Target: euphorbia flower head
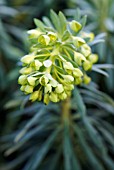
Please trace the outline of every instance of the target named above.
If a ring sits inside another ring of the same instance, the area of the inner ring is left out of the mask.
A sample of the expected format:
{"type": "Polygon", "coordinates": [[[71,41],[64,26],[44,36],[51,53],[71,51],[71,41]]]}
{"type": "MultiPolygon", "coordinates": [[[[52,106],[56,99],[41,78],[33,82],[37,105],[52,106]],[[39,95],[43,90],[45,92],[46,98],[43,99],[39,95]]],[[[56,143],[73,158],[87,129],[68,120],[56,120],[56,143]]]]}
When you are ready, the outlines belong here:
{"type": "Polygon", "coordinates": [[[20,76],[18,80],[19,84],[21,84],[21,90],[26,94],[30,94],[30,100],[35,101],[39,101],[43,100],[46,105],[51,101],[54,102],[58,102],[61,100],[65,100],[69,96],[70,96],[75,84],[76,85],[79,85],[83,83],[87,84],[92,80],[87,76],[86,71],[91,70],[93,64],[97,61],[98,57],[96,54],[92,54],[92,51],[89,44],[94,38],[93,33],[87,33],[83,31],[83,23],[80,21],[73,20],[69,22],[66,19],[63,13],[60,11],[58,15],[53,11],[51,9],[51,20],[45,17],[44,22],[37,19],[35,19],[36,28],[28,31],[30,44],[30,48],[29,53],[21,58],[21,60],[23,67],[20,71],[20,76]]]}

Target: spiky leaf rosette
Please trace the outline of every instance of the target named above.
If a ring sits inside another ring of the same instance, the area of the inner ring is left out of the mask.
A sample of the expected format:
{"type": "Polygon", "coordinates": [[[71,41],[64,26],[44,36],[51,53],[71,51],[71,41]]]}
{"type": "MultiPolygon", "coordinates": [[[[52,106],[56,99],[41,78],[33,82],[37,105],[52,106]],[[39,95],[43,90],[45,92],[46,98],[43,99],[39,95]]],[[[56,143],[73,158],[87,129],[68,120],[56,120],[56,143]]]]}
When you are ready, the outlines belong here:
{"type": "Polygon", "coordinates": [[[21,75],[18,80],[19,84],[21,84],[21,90],[26,94],[30,94],[30,100],[34,101],[38,100],[39,101],[43,100],[44,103],[47,104],[51,101],[56,102],[63,100],[70,96],[75,84],[76,85],[80,85],[81,83],[88,84],[91,80],[91,78],[87,76],[86,71],[91,70],[93,64],[97,61],[98,57],[96,54],[92,54],[91,47],[87,44],[94,39],[94,33],[86,33],[82,31],[84,24],[84,18],[80,22],[75,20],[68,22],[61,11],[58,15],[53,11],[51,11],[51,21],[45,17],[43,18],[44,24],[41,20],[35,19],[35,23],[37,28],[28,31],[30,43],[30,53],[21,58],[21,62],[23,63],[23,67],[20,71],[21,75]]]}

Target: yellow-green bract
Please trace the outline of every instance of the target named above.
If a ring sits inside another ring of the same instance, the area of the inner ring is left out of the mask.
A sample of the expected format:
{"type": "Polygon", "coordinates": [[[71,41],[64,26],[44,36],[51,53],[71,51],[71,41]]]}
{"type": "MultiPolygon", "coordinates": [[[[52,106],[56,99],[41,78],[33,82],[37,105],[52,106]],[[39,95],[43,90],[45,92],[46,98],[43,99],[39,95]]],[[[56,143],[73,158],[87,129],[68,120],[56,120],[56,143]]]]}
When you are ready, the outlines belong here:
{"type": "Polygon", "coordinates": [[[83,22],[73,20],[69,22],[66,19],[63,13],[60,11],[58,15],[53,11],[51,9],[51,20],[45,17],[44,22],[37,19],[35,19],[36,28],[28,31],[29,38],[30,44],[30,52],[26,55],[21,58],[22,65],[23,67],[20,71],[20,76],[18,80],[19,84],[21,84],[21,90],[26,94],[30,94],[30,100],[35,101],[39,101],[43,100],[44,103],[47,104],[51,101],[54,102],[58,102],[65,99],[70,96],[75,84],[76,85],[80,85],[82,83],[88,84],[91,80],[91,78],[87,76],[86,71],[91,70],[93,64],[98,60],[98,56],[96,54],[92,54],[92,50],[88,44],[90,42],[94,39],[94,33],[85,33],[83,30],[83,22]]]}

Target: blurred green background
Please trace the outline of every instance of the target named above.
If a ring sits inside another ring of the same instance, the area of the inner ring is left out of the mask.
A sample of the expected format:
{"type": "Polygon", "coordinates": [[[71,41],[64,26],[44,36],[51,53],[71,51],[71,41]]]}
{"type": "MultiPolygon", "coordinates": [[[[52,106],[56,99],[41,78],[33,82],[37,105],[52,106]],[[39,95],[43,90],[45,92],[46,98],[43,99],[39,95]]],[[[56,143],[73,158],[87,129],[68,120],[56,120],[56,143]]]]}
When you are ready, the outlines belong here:
{"type": "MultiPolygon", "coordinates": [[[[21,93],[19,90],[19,86],[17,83],[17,79],[19,75],[20,64],[19,61],[22,56],[27,53],[28,49],[28,45],[26,31],[29,29],[34,28],[33,18],[37,18],[41,19],[43,15],[44,16],[49,16],[50,9],[57,11],[55,12],[62,11],[70,20],[75,14],[76,8],[79,8],[81,11],[81,13],[88,16],[86,29],[89,31],[93,31],[96,35],[103,32],[106,33],[105,42],[101,44],[95,45],[93,50],[99,54],[99,63],[107,63],[114,64],[114,0],[68,0],[70,1],[64,0],[56,0],[58,1],[52,0],[0,0],[0,136],[11,132],[17,128],[17,125],[21,118],[17,118],[13,119],[11,118],[9,113],[12,111],[17,111],[22,107],[26,104],[27,98],[22,97],[21,93]]],[[[96,83],[99,85],[101,91],[105,92],[114,98],[114,70],[109,69],[111,70],[107,70],[109,74],[109,78],[103,77],[102,75],[94,74],[91,75],[96,83]]],[[[10,158],[8,160],[2,156],[0,158],[0,164],[3,164],[3,162],[9,162],[10,158]]],[[[107,117],[108,120],[112,121],[110,117],[107,117]]],[[[29,117],[25,117],[22,119],[26,119],[29,117]]]]}

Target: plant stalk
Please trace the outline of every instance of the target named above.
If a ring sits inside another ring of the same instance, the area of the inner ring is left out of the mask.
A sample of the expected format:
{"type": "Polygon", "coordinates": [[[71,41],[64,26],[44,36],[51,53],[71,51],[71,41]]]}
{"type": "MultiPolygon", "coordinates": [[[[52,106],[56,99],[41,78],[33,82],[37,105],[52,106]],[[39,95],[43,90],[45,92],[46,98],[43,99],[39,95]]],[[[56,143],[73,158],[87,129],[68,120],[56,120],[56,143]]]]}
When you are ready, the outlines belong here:
{"type": "Polygon", "coordinates": [[[68,98],[62,102],[61,106],[62,114],[62,119],[63,123],[65,121],[68,123],[70,119],[70,114],[71,112],[70,107],[71,109],[70,102],[70,97],[68,98]]]}

